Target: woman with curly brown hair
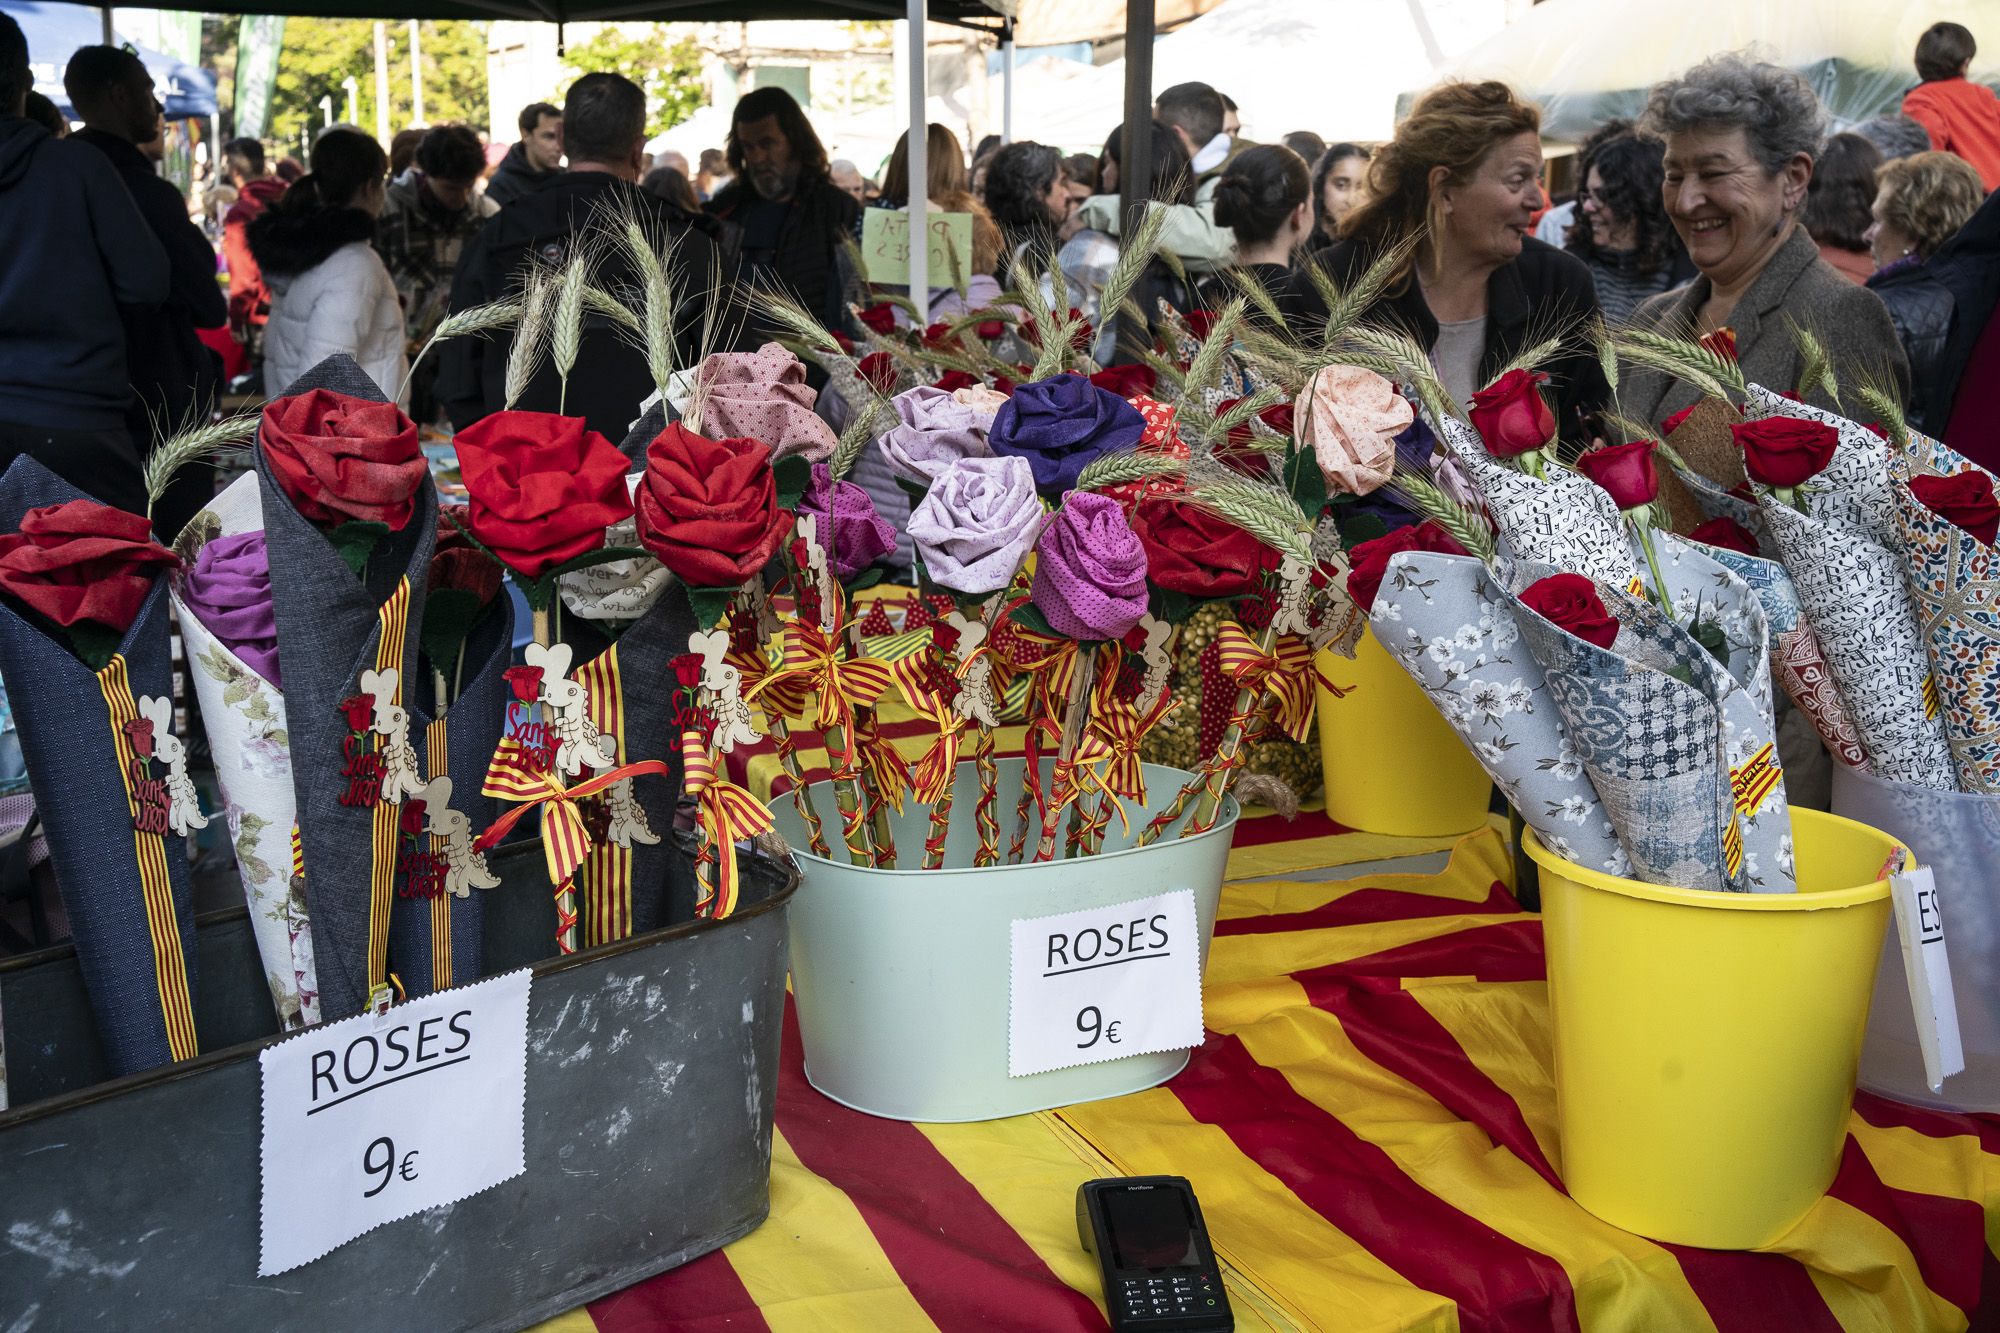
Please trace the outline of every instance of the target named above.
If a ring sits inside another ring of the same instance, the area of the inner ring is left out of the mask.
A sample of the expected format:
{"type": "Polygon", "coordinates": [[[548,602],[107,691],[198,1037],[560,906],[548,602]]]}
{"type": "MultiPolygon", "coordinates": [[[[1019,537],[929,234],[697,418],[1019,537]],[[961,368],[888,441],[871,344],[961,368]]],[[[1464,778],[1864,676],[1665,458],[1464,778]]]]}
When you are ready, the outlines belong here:
{"type": "Polygon", "coordinates": [[[1940,364],[1953,322],[1955,302],[1950,290],[1928,271],[1929,259],[1969,221],[1983,200],[1983,184],[1976,168],[1953,153],[1932,151],[1886,162],[1876,173],[1877,191],[1872,204],[1872,222],[1864,235],[1878,268],[1865,284],[1883,300],[1910,364],[1912,385],[1908,417],[1913,428],[1941,435],[1945,422],[1929,420],[1928,409],[1941,373],[1940,364]]]}

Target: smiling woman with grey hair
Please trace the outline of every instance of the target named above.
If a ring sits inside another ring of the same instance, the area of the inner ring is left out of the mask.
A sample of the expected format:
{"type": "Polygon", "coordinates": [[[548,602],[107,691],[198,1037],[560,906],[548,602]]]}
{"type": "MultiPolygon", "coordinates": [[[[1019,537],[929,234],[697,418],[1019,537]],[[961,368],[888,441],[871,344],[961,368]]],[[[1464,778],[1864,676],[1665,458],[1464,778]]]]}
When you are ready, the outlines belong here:
{"type": "MultiPolygon", "coordinates": [[[[1695,333],[1732,328],[1745,376],[1775,391],[1795,391],[1802,361],[1788,324],[1807,326],[1825,343],[1844,382],[1866,375],[1905,388],[1908,365],[1880,298],[1846,280],[1822,259],[1799,219],[1826,129],[1826,112],[1805,80],[1791,70],[1726,53],[1654,87],[1638,130],[1665,143],[1663,204],[1700,275],[1691,284],[1647,300],[1632,317],[1636,327],[1695,333]]],[[[1626,416],[1654,424],[1696,400],[1696,392],[1655,372],[1634,370],[1622,379],[1619,396],[1626,416]]],[[[1741,458],[1699,449],[1689,462],[1729,485],[1742,481],[1741,458]]]]}

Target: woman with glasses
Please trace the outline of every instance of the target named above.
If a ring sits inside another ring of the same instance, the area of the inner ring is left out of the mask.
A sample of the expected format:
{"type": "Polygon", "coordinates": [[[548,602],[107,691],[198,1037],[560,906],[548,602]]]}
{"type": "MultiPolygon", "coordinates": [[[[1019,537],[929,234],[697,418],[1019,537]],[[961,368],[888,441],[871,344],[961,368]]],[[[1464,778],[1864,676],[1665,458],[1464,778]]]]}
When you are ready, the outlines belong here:
{"type": "Polygon", "coordinates": [[[1627,133],[1588,147],[1582,162],[1575,220],[1567,235],[1564,247],[1590,267],[1600,307],[1608,324],[1623,324],[1642,301],[1690,280],[1696,274],[1662,204],[1662,144],[1627,133]]]}

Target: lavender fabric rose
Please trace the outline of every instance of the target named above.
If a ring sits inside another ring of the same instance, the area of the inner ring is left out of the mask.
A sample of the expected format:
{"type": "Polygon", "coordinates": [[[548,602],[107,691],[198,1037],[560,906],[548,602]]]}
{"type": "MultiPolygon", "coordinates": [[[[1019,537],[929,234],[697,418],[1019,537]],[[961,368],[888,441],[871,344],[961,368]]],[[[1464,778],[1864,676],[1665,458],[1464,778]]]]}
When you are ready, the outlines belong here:
{"type": "Polygon", "coordinates": [[[811,481],[797,507],[797,513],[815,515],[819,542],[828,555],[836,578],[844,583],[895,548],[895,531],[877,512],[873,499],[862,488],[847,481],[833,482],[827,463],[812,464],[811,481]]]}
{"type": "Polygon", "coordinates": [[[282,688],[277,650],[275,613],[271,590],[268,553],[264,532],[258,530],[217,538],[203,545],[185,577],[181,591],[184,603],[210,632],[249,667],[274,686],[282,688]]]}
{"type": "Polygon", "coordinates": [[[1031,600],[1058,634],[1082,641],[1119,640],[1136,626],[1147,610],[1146,559],[1142,544],[1116,500],[1092,491],[1072,493],[1059,512],[1048,522],[1037,545],[1037,565],[1031,588],[1031,600]]]}
{"type": "Polygon", "coordinates": [[[909,519],[908,532],[930,578],[941,586],[969,597],[1003,591],[1036,543],[1044,514],[1030,465],[1021,457],[959,459],[943,470],[909,519]]]}
{"type": "Polygon", "coordinates": [[[1018,386],[994,418],[987,443],[995,455],[1025,457],[1032,466],[1039,491],[1051,500],[1074,488],[1083,469],[1102,456],[1134,449],[1145,431],[1145,421],[1130,402],[1079,375],[1065,374],[1018,386]]]}
{"type": "Polygon", "coordinates": [[[880,443],[895,476],[919,486],[928,486],[957,458],[992,456],[985,433],[992,417],[982,417],[977,411],[948,392],[929,385],[920,385],[898,394],[890,401],[900,421],[882,435],[880,443]]]}

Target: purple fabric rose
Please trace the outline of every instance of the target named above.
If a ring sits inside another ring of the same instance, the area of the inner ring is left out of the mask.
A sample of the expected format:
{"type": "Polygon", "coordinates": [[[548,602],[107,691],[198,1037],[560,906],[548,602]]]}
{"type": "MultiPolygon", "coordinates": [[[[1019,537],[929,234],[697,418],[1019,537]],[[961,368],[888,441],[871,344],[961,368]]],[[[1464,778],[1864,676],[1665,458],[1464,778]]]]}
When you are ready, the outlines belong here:
{"type": "Polygon", "coordinates": [[[1148,603],[1146,580],[1147,564],[1142,542],[1130,527],[1122,507],[1113,498],[1092,492],[1075,492],[1047,524],[1036,547],[1037,564],[1031,587],[1031,600],[1058,634],[1081,641],[1116,640],[1131,632],[1146,612],[1148,603]]]}
{"type": "Polygon", "coordinates": [[[815,515],[819,545],[826,551],[836,578],[844,583],[895,548],[895,530],[877,512],[873,499],[860,487],[847,481],[833,482],[827,463],[812,464],[811,482],[798,503],[797,513],[815,515]]]}
{"type": "Polygon", "coordinates": [[[881,445],[895,476],[919,486],[929,486],[946,467],[959,458],[992,456],[986,437],[986,426],[990,421],[953,394],[929,385],[921,385],[898,394],[890,401],[900,421],[881,436],[881,445]]]}
{"type": "Polygon", "coordinates": [[[186,606],[216,638],[262,678],[282,689],[276,641],[276,626],[265,534],[260,530],[216,538],[203,545],[185,577],[181,593],[186,606]]]}
{"type": "Polygon", "coordinates": [[[981,596],[1004,590],[1037,541],[1044,514],[1030,467],[1024,458],[961,458],[942,471],[909,518],[908,533],[929,577],[941,586],[968,596],[981,596]]]}
{"type": "Polygon", "coordinates": [[[1074,488],[1083,469],[1102,456],[1134,449],[1146,428],[1144,419],[1128,400],[1093,384],[1081,375],[1061,374],[1051,378],[1018,386],[996,415],[987,441],[994,455],[1025,457],[1034,469],[1038,490],[1051,500],[1074,488]]]}

